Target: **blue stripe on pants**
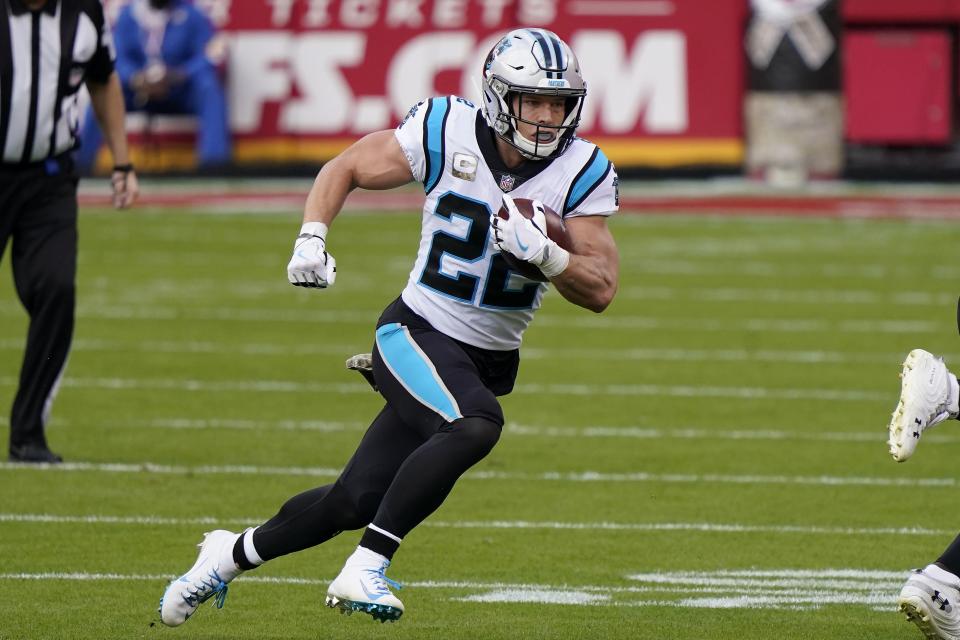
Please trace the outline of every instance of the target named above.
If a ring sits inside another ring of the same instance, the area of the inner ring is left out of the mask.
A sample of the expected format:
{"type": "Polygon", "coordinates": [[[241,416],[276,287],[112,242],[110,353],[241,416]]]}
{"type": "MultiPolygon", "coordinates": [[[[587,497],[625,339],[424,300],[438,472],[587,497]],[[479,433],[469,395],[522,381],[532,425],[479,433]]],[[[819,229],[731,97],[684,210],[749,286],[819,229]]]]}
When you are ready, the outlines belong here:
{"type": "Polygon", "coordinates": [[[463,417],[455,399],[443,383],[431,362],[411,337],[406,327],[398,323],[389,323],[378,328],[376,334],[377,346],[384,361],[391,373],[415,399],[440,415],[449,422],[463,417]]]}

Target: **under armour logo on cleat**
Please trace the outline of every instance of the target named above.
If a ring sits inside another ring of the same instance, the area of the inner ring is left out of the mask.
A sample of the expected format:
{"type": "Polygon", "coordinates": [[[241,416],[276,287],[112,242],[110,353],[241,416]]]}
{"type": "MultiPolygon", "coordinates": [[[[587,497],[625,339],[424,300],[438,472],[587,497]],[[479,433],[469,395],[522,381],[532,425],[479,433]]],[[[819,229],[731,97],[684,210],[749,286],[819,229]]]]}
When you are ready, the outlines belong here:
{"type": "Polygon", "coordinates": [[[950,604],[948,599],[942,597],[940,591],[935,591],[932,597],[932,601],[938,605],[941,610],[945,610],[950,604]]]}

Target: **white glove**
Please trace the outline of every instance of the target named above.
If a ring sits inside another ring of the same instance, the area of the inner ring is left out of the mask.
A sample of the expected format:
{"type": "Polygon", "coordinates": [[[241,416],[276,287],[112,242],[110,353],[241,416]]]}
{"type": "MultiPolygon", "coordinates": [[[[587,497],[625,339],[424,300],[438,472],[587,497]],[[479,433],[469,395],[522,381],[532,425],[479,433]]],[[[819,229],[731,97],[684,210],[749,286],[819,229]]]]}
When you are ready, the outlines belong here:
{"type": "Polygon", "coordinates": [[[325,288],[334,284],[336,275],[336,263],[334,257],[325,251],[325,238],[328,226],[320,222],[309,222],[303,224],[300,233],[295,241],[292,257],[287,267],[288,277],[289,282],[295,286],[300,286],[314,288],[325,288]]]}
{"type": "Polygon", "coordinates": [[[566,269],[569,262],[569,253],[546,235],[546,219],[542,203],[536,200],[533,201],[534,216],[530,219],[524,217],[517,208],[510,195],[504,194],[503,203],[509,214],[508,219],[504,220],[495,212],[491,217],[491,227],[494,233],[495,246],[502,252],[510,253],[519,259],[535,265],[548,277],[556,276],[566,269]]]}

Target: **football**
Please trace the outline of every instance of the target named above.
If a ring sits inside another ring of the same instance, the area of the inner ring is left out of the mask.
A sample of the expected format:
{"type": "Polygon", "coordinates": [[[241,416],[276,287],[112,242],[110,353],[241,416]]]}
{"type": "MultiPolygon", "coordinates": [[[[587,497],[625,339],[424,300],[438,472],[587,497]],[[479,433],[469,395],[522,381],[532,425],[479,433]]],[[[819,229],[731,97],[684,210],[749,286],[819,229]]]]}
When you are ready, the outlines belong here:
{"type": "MultiPolygon", "coordinates": [[[[561,216],[547,206],[543,205],[547,226],[546,232],[548,237],[566,250],[572,252],[572,242],[567,232],[565,225],[561,216]]],[[[549,280],[535,265],[519,259],[506,251],[501,254],[511,270],[529,279],[542,282],[549,280]]],[[[529,219],[534,216],[533,200],[524,198],[514,198],[514,202],[517,208],[523,216],[529,219]]],[[[499,217],[503,219],[509,219],[509,213],[503,205],[498,212],[499,217]]]]}

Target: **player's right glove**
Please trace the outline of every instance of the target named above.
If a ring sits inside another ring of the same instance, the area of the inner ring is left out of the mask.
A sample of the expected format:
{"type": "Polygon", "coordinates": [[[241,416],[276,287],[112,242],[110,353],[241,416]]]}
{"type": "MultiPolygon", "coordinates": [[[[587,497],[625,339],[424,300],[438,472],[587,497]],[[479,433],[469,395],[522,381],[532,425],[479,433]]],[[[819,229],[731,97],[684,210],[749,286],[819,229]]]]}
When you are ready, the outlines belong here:
{"type": "Polygon", "coordinates": [[[295,241],[292,257],[287,267],[288,277],[289,282],[295,286],[300,286],[314,288],[325,288],[334,284],[336,275],[336,261],[325,249],[325,238],[327,231],[327,226],[320,222],[308,222],[303,224],[300,233],[295,241]]]}

